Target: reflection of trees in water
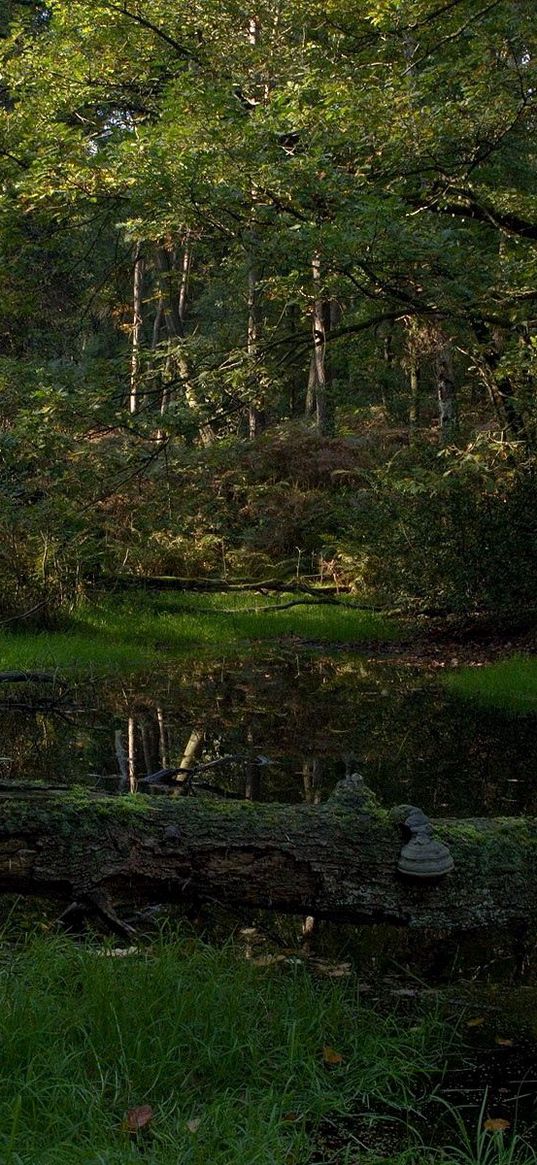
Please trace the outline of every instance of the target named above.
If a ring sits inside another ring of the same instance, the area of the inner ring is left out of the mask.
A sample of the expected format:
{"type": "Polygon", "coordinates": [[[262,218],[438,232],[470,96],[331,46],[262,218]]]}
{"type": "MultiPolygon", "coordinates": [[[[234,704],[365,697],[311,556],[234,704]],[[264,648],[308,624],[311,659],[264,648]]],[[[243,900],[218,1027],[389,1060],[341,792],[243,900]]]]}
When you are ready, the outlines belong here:
{"type": "Polygon", "coordinates": [[[507,718],[460,704],[433,683],[408,669],[346,657],[297,657],[291,654],[239,662],[209,663],[191,660],[158,676],[148,674],[83,684],[72,695],[80,709],[58,717],[52,712],[3,709],[1,754],[10,758],[13,778],[96,782],[96,773],[105,788],[135,788],[141,778],[162,768],[189,767],[239,755],[241,760],[223,763],[210,772],[213,784],[252,800],[319,801],[350,768],[358,768],[386,804],[412,800],[433,814],[512,813],[537,811],[537,796],[520,775],[534,770],[537,748],[532,717],[507,718]],[[258,756],[269,758],[272,764],[257,764],[258,756]]]}

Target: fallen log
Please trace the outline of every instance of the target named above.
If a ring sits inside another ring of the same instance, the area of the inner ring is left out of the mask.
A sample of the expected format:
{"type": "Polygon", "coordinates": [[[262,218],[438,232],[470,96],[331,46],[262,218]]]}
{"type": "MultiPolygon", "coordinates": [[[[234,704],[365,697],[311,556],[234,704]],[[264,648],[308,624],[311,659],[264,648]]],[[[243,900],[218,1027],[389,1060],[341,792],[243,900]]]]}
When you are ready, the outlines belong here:
{"type": "Polygon", "coordinates": [[[537,819],[497,819],[439,820],[432,823],[435,838],[449,848],[455,867],[440,879],[412,879],[398,871],[409,806],[389,812],[381,807],[357,777],[342,782],[329,800],[320,806],[241,803],[189,797],[100,796],[91,791],[49,792],[36,798],[29,787],[2,796],[0,827],[0,891],[54,896],[65,901],[211,901],[254,909],[261,908],[359,923],[384,923],[445,931],[508,926],[535,921],[537,914],[537,819]]]}
{"type": "MultiPolygon", "coordinates": [[[[278,578],[239,580],[234,580],[219,578],[196,578],[172,576],[110,575],[98,575],[94,580],[95,585],[106,592],[156,590],[160,591],[229,593],[234,592],[286,593],[295,592],[309,594],[316,596],[329,595],[336,596],[350,591],[350,585],[334,585],[322,583],[319,576],[310,576],[311,584],[301,578],[295,576],[284,579],[278,578]]],[[[372,606],[372,610],[378,609],[372,606]]]]}

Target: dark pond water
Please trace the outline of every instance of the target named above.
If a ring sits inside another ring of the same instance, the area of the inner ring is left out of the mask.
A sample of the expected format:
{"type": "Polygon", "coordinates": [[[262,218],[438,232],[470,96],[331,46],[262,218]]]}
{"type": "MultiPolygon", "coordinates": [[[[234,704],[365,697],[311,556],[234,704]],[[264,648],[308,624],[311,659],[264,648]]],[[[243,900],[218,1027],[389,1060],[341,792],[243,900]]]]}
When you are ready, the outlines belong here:
{"type": "Polygon", "coordinates": [[[253,659],[213,661],[192,658],[145,674],[73,682],[66,687],[2,685],[0,706],[1,742],[0,776],[3,781],[38,779],[51,783],[94,785],[110,792],[125,791],[161,767],[212,764],[198,779],[227,793],[261,800],[322,801],[345,772],[358,768],[385,806],[409,800],[435,816],[537,813],[537,738],[534,719],[484,711],[452,697],[435,678],[389,660],[372,661],[355,657],[283,652],[253,659]]]}

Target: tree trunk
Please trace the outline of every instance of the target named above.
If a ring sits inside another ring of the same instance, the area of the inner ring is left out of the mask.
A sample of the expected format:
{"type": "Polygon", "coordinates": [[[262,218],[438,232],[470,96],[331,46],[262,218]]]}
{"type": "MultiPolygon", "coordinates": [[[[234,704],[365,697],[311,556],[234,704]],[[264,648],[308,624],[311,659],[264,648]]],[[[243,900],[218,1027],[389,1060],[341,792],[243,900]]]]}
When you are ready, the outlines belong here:
{"type": "Polygon", "coordinates": [[[157,718],[159,737],[159,749],[161,765],[164,769],[169,767],[169,745],[167,728],[162,707],[157,706],[157,718]]]}
{"type": "MultiPolygon", "coordinates": [[[[247,351],[251,369],[250,377],[252,388],[255,384],[256,380],[255,364],[259,333],[258,304],[258,280],[255,262],[255,236],[252,235],[249,258],[248,277],[248,310],[247,333],[247,351]]],[[[257,437],[264,427],[264,419],[263,410],[259,407],[259,403],[256,399],[250,403],[248,413],[248,422],[249,436],[252,441],[257,437]]]]}
{"type": "Polygon", "coordinates": [[[326,340],[330,330],[330,303],[324,299],[322,289],[322,275],[320,254],[315,253],[312,260],[312,274],[314,290],[313,317],[313,362],[316,403],[316,423],[318,432],[325,436],[332,436],[334,429],[331,402],[329,397],[330,379],[326,359],[326,340]]]}
{"type": "Polygon", "coordinates": [[[305,415],[308,420],[312,418],[316,415],[317,399],[316,359],[314,351],[311,356],[308,373],[308,377],[305,402],[305,415]]]}
{"type": "Polygon", "coordinates": [[[409,363],[408,367],[410,395],[409,422],[410,438],[414,439],[419,422],[420,404],[420,367],[416,350],[412,349],[409,355],[409,363]]]}
{"type": "Polygon", "coordinates": [[[144,259],[140,243],[137,242],[134,259],[133,306],[130,393],[129,398],[129,410],[132,416],[137,412],[139,391],[141,343],[143,324],[143,295],[144,259]]]}
{"type": "Polygon", "coordinates": [[[191,231],[187,230],[185,235],[181,276],[178,305],[179,315],[180,321],[184,329],[186,317],[188,288],[192,261],[192,238],[191,231]]]}
{"type": "MultiPolygon", "coordinates": [[[[257,241],[254,223],[251,224],[248,260],[248,289],[247,351],[251,369],[250,374],[251,387],[256,386],[257,376],[255,365],[259,335],[258,286],[257,257],[257,241]]],[[[254,398],[249,405],[248,412],[248,426],[249,436],[251,440],[255,439],[264,427],[264,414],[258,400],[254,398]]],[[[250,45],[254,48],[259,44],[261,28],[259,19],[257,15],[251,14],[249,21],[249,28],[248,37],[250,45]]],[[[252,219],[255,213],[256,193],[255,185],[252,184],[251,195],[252,219]]],[[[254,92],[260,93],[259,79],[255,75],[252,79],[254,92]]]]}
{"type": "Polygon", "coordinates": [[[131,793],[136,793],[138,788],[137,744],[136,723],[134,717],[130,715],[128,721],[128,765],[129,787],[131,793]]]}
{"type": "MultiPolygon", "coordinates": [[[[184,256],[179,289],[178,292],[174,275],[176,264],[176,256],[163,247],[159,247],[156,252],[164,306],[164,317],[169,345],[171,349],[170,364],[177,366],[186,402],[193,414],[199,417],[200,407],[191,379],[190,371],[183,346],[185,338],[184,322],[186,314],[186,299],[190,258],[190,251],[184,256]]],[[[199,422],[199,436],[203,445],[212,444],[213,434],[208,424],[199,422]]],[[[169,387],[165,384],[161,404],[161,416],[165,415],[170,405],[171,395],[169,387]]]]}
{"type": "Polygon", "coordinates": [[[462,931],[537,921],[537,819],[444,820],[432,822],[436,837],[450,847],[455,869],[437,881],[409,879],[396,868],[404,839],[402,824],[410,808],[402,806],[390,813],[380,808],[356,775],[342,781],[328,801],[318,806],[203,800],[192,797],[109,797],[77,791],[66,793],[2,787],[3,812],[0,821],[0,889],[6,892],[44,894],[67,900],[104,900],[109,895],[147,901],[211,900],[252,909],[262,908],[360,923],[389,923],[427,929],[462,931]]]}
{"type": "Polygon", "coordinates": [[[473,320],[475,334],[483,349],[480,370],[501,424],[512,437],[529,445],[529,440],[523,416],[520,409],[515,386],[509,375],[505,373],[501,375],[498,370],[506,342],[505,332],[498,327],[490,330],[481,321],[473,320]]]}
{"type": "Polygon", "coordinates": [[[440,434],[440,441],[443,446],[452,442],[456,434],[457,426],[457,413],[456,392],[450,340],[441,337],[439,341],[439,347],[436,357],[436,381],[439,412],[440,434]]]}

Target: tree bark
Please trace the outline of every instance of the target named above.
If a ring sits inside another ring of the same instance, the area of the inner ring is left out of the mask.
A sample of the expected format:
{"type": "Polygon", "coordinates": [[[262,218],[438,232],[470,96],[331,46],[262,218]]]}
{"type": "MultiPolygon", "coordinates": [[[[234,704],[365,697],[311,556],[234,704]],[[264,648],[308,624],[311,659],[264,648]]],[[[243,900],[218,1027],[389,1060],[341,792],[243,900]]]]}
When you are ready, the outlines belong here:
{"type": "Polygon", "coordinates": [[[461,931],[537,920],[537,819],[444,820],[433,822],[436,837],[450,847],[456,868],[436,883],[407,879],[396,870],[408,806],[389,812],[379,807],[358,776],[343,781],[323,805],[288,806],[165,796],[112,798],[89,793],[52,792],[38,788],[18,790],[5,785],[0,789],[3,807],[0,823],[0,891],[46,895],[69,901],[117,898],[158,901],[209,900],[252,909],[262,908],[358,923],[388,923],[427,929],[461,931]]]}
{"type": "MultiPolygon", "coordinates": [[[[170,367],[177,366],[186,402],[192,413],[199,422],[199,436],[202,444],[206,446],[212,443],[214,435],[209,425],[200,419],[201,408],[191,381],[190,371],[184,348],[185,335],[186,301],[190,263],[190,235],[185,244],[179,289],[176,286],[176,273],[177,256],[162,246],[158,247],[156,253],[163,304],[164,319],[170,352],[168,359],[170,367]]],[[[171,394],[169,388],[165,383],[161,401],[161,416],[164,417],[171,403],[171,394]]]]}
{"type": "MultiPolygon", "coordinates": [[[[257,259],[258,242],[253,221],[250,226],[247,285],[247,304],[248,308],[247,329],[247,350],[251,371],[251,388],[257,385],[258,377],[255,366],[258,349],[259,331],[259,297],[257,259]]],[[[260,392],[256,391],[254,400],[250,402],[248,409],[248,425],[249,439],[254,440],[264,428],[264,410],[258,398],[260,392]]],[[[249,21],[249,29],[248,36],[250,45],[255,49],[259,42],[261,29],[258,15],[251,14],[249,21]]],[[[255,216],[256,194],[255,184],[251,186],[251,202],[252,220],[255,216]]],[[[258,102],[261,94],[258,78],[252,77],[254,92],[259,91],[258,102]]]]}
{"type": "Polygon", "coordinates": [[[410,395],[409,424],[410,438],[414,439],[419,422],[420,406],[420,393],[421,371],[417,353],[412,345],[409,357],[409,362],[408,366],[410,395]]]}
{"type": "Polygon", "coordinates": [[[137,412],[140,374],[140,358],[143,323],[143,297],[144,259],[140,242],[135,248],[134,264],[132,343],[131,354],[131,372],[129,402],[129,410],[132,416],[137,412]]]}
{"type": "Polygon", "coordinates": [[[330,308],[322,295],[322,275],[320,254],[316,253],[312,259],[312,274],[314,290],[313,315],[313,368],[310,375],[314,372],[314,379],[316,398],[316,423],[318,432],[322,435],[329,436],[333,435],[333,419],[331,413],[331,403],[329,399],[329,377],[326,361],[326,344],[327,336],[330,330],[330,308]]]}
{"type": "Polygon", "coordinates": [[[457,410],[456,391],[452,357],[451,344],[446,338],[442,337],[439,340],[439,347],[436,355],[435,368],[439,414],[440,442],[443,446],[453,441],[457,430],[457,410]]]}
{"type": "MultiPolygon", "coordinates": [[[[255,235],[252,230],[250,246],[248,273],[248,310],[247,333],[247,351],[252,371],[251,377],[252,389],[256,380],[255,363],[258,349],[259,327],[258,298],[258,278],[255,260],[256,256],[255,250],[256,244],[255,235]]],[[[264,426],[264,414],[256,395],[256,399],[250,403],[248,411],[248,423],[249,437],[252,441],[259,435],[264,426]]]]}

